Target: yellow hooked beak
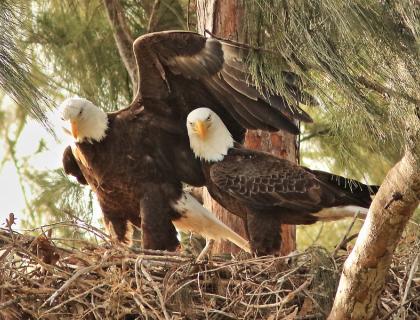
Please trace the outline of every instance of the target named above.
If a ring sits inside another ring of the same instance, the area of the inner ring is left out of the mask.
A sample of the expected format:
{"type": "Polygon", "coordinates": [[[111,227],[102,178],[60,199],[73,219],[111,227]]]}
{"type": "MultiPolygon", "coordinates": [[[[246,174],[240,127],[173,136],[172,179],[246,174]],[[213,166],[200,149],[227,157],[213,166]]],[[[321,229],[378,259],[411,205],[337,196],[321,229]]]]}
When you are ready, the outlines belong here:
{"type": "Polygon", "coordinates": [[[75,139],[77,139],[78,135],[78,126],[76,121],[71,121],[71,128],[72,134],[75,139]]]}
{"type": "Polygon", "coordinates": [[[200,138],[203,140],[206,138],[207,132],[207,124],[205,122],[201,121],[196,121],[194,125],[194,128],[200,138]]]}

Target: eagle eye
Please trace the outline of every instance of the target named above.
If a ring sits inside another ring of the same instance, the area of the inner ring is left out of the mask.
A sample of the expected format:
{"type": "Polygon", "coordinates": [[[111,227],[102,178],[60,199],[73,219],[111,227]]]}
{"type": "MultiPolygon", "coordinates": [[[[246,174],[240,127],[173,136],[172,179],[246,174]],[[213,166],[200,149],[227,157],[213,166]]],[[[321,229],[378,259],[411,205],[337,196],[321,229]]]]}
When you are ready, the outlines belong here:
{"type": "Polygon", "coordinates": [[[83,109],[80,109],[79,113],[78,114],[79,117],[82,113],[83,109]]]}
{"type": "Polygon", "coordinates": [[[211,119],[211,115],[209,115],[206,120],[206,121],[210,121],[211,119]]]}

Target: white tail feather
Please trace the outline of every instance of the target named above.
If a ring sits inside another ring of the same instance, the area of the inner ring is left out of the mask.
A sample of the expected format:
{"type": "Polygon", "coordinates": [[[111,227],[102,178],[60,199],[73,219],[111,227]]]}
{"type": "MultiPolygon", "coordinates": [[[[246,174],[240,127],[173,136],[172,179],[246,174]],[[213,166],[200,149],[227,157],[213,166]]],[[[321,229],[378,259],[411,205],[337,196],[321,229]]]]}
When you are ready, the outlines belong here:
{"type": "Polygon", "coordinates": [[[175,203],[173,205],[174,209],[181,214],[181,218],[171,221],[177,229],[183,231],[191,231],[201,235],[208,239],[220,240],[225,239],[230,241],[245,251],[251,253],[249,242],[240,236],[219,220],[208,210],[201,205],[197,200],[188,193],[184,192],[180,199],[175,203]]]}

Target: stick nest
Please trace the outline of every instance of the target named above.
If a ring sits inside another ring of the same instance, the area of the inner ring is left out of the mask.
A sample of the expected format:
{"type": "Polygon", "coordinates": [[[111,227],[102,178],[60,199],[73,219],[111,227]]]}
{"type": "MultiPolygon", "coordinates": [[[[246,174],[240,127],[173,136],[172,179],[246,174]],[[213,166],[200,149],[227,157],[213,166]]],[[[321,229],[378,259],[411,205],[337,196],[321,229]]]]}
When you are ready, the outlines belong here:
{"type": "MultiPolygon", "coordinates": [[[[194,256],[180,253],[132,249],[113,243],[96,228],[78,223],[73,224],[73,228],[83,228],[90,234],[104,241],[75,243],[74,239],[54,239],[48,231],[61,225],[48,226],[35,236],[20,234],[10,228],[0,229],[0,319],[219,319],[325,319],[332,305],[342,266],[348,253],[337,249],[333,255],[320,247],[311,248],[302,253],[294,253],[286,257],[266,257],[252,258],[248,255],[228,256],[215,256],[208,262],[196,263],[194,256]]],[[[420,313],[420,275],[417,268],[420,240],[415,236],[406,236],[395,257],[380,302],[379,319],[416,319],[420,313]]]]}

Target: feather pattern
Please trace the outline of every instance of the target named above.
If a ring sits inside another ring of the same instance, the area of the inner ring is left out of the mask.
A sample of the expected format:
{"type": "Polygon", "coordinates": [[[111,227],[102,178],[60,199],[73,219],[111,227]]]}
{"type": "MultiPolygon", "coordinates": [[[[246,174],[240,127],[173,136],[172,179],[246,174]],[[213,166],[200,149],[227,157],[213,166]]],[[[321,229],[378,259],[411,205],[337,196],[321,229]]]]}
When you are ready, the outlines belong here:
{"type": "Polygon", "coordinates": [[[244,218],[249,236],[252,250],[260,255],[277,253],[280,248],[280,224],[311,224],[321,220],[325,221],[340,219],[352,215],[359,210],[365,212],[371,202],[371,194],[379,189],[375,186],[368,186],[356,181],[321,171],[311,170],[284,159],[277,158],[270,154],[244,148],[239,144],[234,144],[232,139],[222,137],[229,137],[229,132],[222,120],[216,113],[207,108],[198,108],[191,112],[187,119],[187,125],[191,148],[195,154],[203,160],[203,169],[207,188],[214,199],[232,213],[244,218]],[[194,130],[196,123],[205,123],[205,135],[200,132],[194,130]],[[222,150],[216,155],[214,150],[222,150]],[[214,137],[221,137],[215,141],[214,137]],[[218,148],[213,148],[216,143],[218,148]]]}
{"type": "Polygon", "coordinates": [[[295,119],[306,120],[297,105],[288,105],[285,100],[276,100],[278,96],[267,94],[261,95],[252,84],[248,85],[249,74],[243,60],[247,52],[215,39],[208,39],[196,33],[180,31],[163,31],[142,36],[135,40],[133,46],[140,80],[134,99],[129,106],[116,112],[106,114],[89,102],[90,108],[97,109],[86,118],[77,119],[78,123],[72,123],[72,133],[79,137],[70,155],[68,149],[62,160],[67,172],[77,176],[81,182],[87,182],[95,192],[103,212],[105,225],[122,241],[127,241],[131,223],[142,229],[142,241],[145,248],[174,250],[178,243],[171,219],[179,217],[179,213],[170,204],[182,194],[182,182],[201,187],[207,183],[201,164],[190,148],[185,124],[188,113],[198,107],[212,107],[220,116],[236,141],[243,141],[246,129],[285,130],[298,134],[295,119]],[[80,170],[75,169],[76,163],[80,170]],[[83,128],[83,132],[76,131],[83,128]]]}

